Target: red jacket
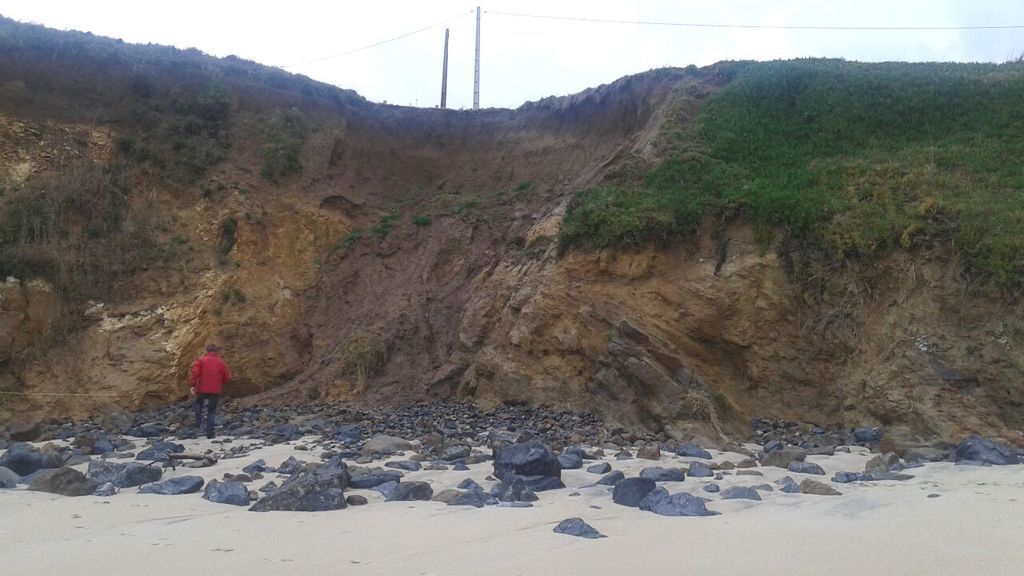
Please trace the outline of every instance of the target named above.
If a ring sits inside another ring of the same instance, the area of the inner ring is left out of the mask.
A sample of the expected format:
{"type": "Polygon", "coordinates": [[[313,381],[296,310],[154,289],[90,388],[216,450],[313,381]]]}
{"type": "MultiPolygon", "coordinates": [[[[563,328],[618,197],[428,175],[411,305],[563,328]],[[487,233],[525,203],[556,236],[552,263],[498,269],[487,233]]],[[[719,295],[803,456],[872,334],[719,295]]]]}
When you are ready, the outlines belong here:
{"type": "Polygon", "coordinates": [[[219,358],[215,352],[207,352],[205,356],[198,359],[192,366],[189,382],[197,394],[221,394],[223,390],[223,385],[229,382],[231,377],[227,365],[219,358]]]}

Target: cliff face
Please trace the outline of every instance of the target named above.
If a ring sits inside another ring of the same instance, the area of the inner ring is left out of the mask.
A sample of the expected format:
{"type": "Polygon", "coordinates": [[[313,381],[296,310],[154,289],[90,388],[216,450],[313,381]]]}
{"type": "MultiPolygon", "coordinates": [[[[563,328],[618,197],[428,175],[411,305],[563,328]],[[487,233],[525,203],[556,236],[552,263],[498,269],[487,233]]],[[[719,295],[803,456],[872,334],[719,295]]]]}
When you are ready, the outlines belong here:
{"type": "Polygon", "coordinates": [[[954,252],[939,248],[849,264],[808,279],[792,275],[793,250],[781,238],[766,246],[751,227],[735,219],[709,219],[694,239],[662,247],[559,253],[555,236],[572,192],[608,181],[628,179],[656,164],[663,152],[666,117],[683,123],[727,81],[715,69],[651,71],[582,93],[509,110],[459,111],[372,105],[351,94],[244,62],[27,28],[5,21],[0,51],[0,165],[5,190],[46,195],[52,176],[82,165],[118,168],[119,227],[90,236],[88,222],[73,220],[68,234],[8,234],[4,241],[41,261],[66,265],[69,252],[103,273],[91,283],[73,282],[52,266],[5,266],[21,275],[0,286],[0,412],[0,421],[38,417],[77,417],[119,408],[131,409],[183,398],[186,370],[208,340],[220,343],[237,379],[230,393],[262,402],[348,401],[379,404],[452,396],[484,403],[531,402],[599,411],[612,421],[682,435],[742,431],[749,416],[904,427],[913,434],[943,437],[973,431],[1012,437],[1024,425],[1020,397],[1024,383],[1021,306],[988,284],[971,284],[954,252]],[[96,257],[86,250],[94,237],[117,247],[96,257]]]}

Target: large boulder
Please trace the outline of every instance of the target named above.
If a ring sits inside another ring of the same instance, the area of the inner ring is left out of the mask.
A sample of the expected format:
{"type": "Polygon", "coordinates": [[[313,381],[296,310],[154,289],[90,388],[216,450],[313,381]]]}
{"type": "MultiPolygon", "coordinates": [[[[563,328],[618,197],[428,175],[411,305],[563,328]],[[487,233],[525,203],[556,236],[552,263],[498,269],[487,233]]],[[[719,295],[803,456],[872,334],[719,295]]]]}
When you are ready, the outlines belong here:
{"type": "Polygon", "coordinates": [[[318,511],[335,510],[345,508],[347,504],[343,491],[348,487],[350,478],[346,464],[336,457],[312,470],[301,471],[287,480],[278,488],[255,503],[249,510],[257,512],[276,511],[318,511]]]}
{"type": "Polygon", "coordinates": [[[141,464],[136,462],[120,463],[101,461],[93,461],[89,463],[87,475],[101,484],[108,482],[113,483],[116,487],[121,488],[136,486],[160,480],[162,476],[162,469],[155,466],[141,464]]]}
{"type": "Polygon", "coordinates": [[[246,506],[249,504],[248,491],[244,483],[231,481],[223,482],[216,480],[211,480],[206,486],[202,498],[212,502],[240,506],[246,506]]]}
{"type": "Polygon", "coordinates": [[[717,513],[707,510],[704,499],[685,492],[670,495],[665,488],[660,487],[650,492],[640,503],[638,507],[642,510],[665,516],[711,516],[717,513]]]}
{"type": "Polygon", "coordinates": [[[967,461],[998,465],[1006,465],[1019,464],[1020,460],[1016,453],[1005,445],[994,440],[975,436],[971,436],[956,446],[952,453],[954,461],[967,461]]]}
{"type": "Polygon", "coordinates": [[[0,458],[0,466],[6,467],[20,476],[26,476],[35,472],[43,467],[43,454],[35,447],[26,443],[14,443],[9,446],[4,454],[0,458]]]}
{"type": "Polygon", "coordinates": [[[647,478],[634,478],[622,479],[614,485],[613,494],[613,502],[624,506],[633,507],[638,507],[643,499],[656,488],[655,480],[647,478]]]}
{"type": "Polygon", "coordinates": [[[532,441],[508,445],[494,450],[493,468],[495,477],[503,479],[510,474],[522,476],[545,476],[560,479],[562,469],[558,459],[548,447],[541,442],[532,441]]]}
{"type": "Polygon", "coordinates": [[[186,475],[157,482],[144,485],[139,490],[139,494],[179,495],[194,493],[199,491],[204,484],[204,478],[197,476],[186,475]]]}
{"type": "Polygon", "coordinates": [[[77,470],[66,466],[58,469],[45,470],[35,476],[28,486],[29,490],[53,493],[68,496],[80,496],[91,495],[100,483],[87,477],[77,470]]]}

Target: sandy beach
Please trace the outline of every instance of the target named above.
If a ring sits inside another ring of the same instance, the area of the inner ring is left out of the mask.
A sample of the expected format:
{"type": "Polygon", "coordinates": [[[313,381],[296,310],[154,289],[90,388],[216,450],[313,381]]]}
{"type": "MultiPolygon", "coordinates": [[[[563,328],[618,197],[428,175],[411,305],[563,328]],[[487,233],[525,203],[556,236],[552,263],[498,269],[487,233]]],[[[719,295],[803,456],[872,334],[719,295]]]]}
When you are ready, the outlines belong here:
{"type": "MultiPolygon", "coordinates": [[[[980,573],[992,575],[1024,574],[1024,466],[961,466],[942,461],[909,470],[912,480],[837,484],[816,476],[844,493],[837,497],[762,491],[763,501],[723,500],[700,489],[710,478],[688,478],[683,482],[658,483],[673,493],[684,491],[710,498],[708,509],[721,513],[711,517],[665,517],[612,503],[609,487],[591,485],[600,476],[581,470],[563,470],[565,489],[542,492],[532,508],[449,507],[439,502],[387,502],[374,490],[350,490],[367,497],[369,505],[328,512],[248,512],[246,508],[208,502],[199,493],[179,496],[141,494],[129,487],[112,497],[66,497],[18,489],[0,491],[0,564],[9,575],[216,574],[519,575],[726,574],[863,576],[877,574],[922,575],[980,573]],[[570,516],[582,518],[608,537],[591,541],[552,532],[554,525],[570,516]]],[[[260,457],[273,466],[294,455],[301,460],[318,461],[318,451],[296,451],[293,445],[282,444],[256,449],[244,458],[224,460],[209,468],[166,470],[164,478],[196,473],[209,480],[233,473],[260,457]]],[[[403,479],[429,482],[436,493],[469,477],[489,488],[490,462],[471,465],[469,471],[408,471],[403,479]]],[[[854,446],[849,454],[807,457],[831,475],[839,470],[862,470],[872,453],[854,446]]],[[[773,467],[757,467],[764,476],[730,475],[718,482],[721,486],[770,484],[784,476],[812,477],[773,467]]],[[[615,468],[633,477],[645,466],[685,466],[691,459],[665,453],[659,461],[605,459],[615,468]]],[[[182,441],[190,452],[201,452],[210,446],[206,440],[182,441]]],[[[743,454],[713,452],[715,462],[741,461],[743,454]]]]}

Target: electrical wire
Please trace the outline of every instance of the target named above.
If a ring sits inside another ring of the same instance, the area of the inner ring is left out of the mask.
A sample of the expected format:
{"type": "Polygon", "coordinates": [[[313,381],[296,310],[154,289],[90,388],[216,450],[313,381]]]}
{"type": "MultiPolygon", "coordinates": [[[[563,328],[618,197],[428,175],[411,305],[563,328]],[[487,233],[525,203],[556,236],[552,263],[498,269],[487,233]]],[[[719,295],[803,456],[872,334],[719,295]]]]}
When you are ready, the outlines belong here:
{"type": "Polygon", "coordinates": [[[493,11],[484,11],[485,14],[512,17],[594,23],[641,25],[700,28],[751,29],[786,30],[859,31],[934,31],[1023,29],[1024,25],[962,26],[921,26],[917,27],[903,26],[822,26],[800,25],[766,25],[675,22],[636,20],[622,20],[546,15],[493,11]]]}
{"type": "Polygon", "coordinates": [[[281,68],[291,68],[338,58],[379,46],[415,35],[463,17],[474,12],[471,10],[419,29],[390,38],[372,43],[364,46],[339,53],[289,65],[279,66],[281,68]]]}

